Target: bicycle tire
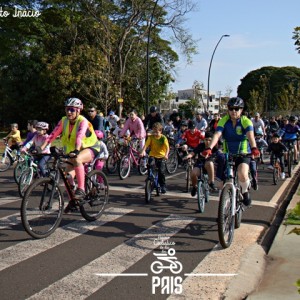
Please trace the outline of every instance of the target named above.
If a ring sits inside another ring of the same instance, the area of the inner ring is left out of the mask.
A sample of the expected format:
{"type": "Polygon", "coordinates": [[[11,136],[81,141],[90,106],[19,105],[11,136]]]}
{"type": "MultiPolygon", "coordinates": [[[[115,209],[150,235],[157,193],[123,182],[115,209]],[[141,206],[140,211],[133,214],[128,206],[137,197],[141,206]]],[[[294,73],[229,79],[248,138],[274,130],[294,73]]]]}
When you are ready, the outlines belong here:
{"type": "Polygon", "coordinates": [[[207,175],[204,175],[204,179],[205,178],[203,182],[204,191],[205,201],[207,203],[209,202],[209,198],[210,194],[209,190],[208,177],[207,175]]]}
{"type": "Polygon", "coordinates": [[[198,183],[197,192],[197,196],[198,208],[200,213],[203,213],[205,209],[205,200],[204,185],[202,181],[203,180],[199,180],[198,183]]]}
{"type": "Polygon", "coordinates": [[[279,175],[279,168],[275,166],[274,165],[273,172],[273,181],[274,185],[277,185],[279,177],[280,173],[279,175]]]}
{"type": "Polygon", "coordinates": [[[4,158],[4,153],[0,154],[0,172],[3,172],[7,170],[13,165],[13,161],[9,158],[11,157],[5,156],[4,158]]]}
{"type": "Polygon", "coordinates": [[[118,160],[116,155],[112,154],[110,155],[109,155],[107,160],[106,161],[106,170],[107,170],[109,174],[114,174],[116,171],[118,167],[118,160]]]}
{"type": "Polygon", "coordinates": [[[20,178],[18,186],[18,190],[20,197],[24,197],[26,191],[32,182],[33,176],[33,169],[31,166],[24,171],[23,172],[20,178]]]}
{"type": "Polygon", "coordinates": [[[86,176],[86,196],[84,200],[84,203],[79,205],[80,210],[81,214],[87,221],[91,222],[96,220],[100,218],[104,211],[105,207],[109,200],[109,184],[106,175],[102,171],[98,170],[91,170],[86,176]]]}
{"type": "Polygon", "coordinates": [[[231,244],[233,240],[234,234],[234,227],[235,225],[234,216],[232,216],[232,205],[231,205],[233,194],[233,187],[230,185],[225,185],[221,193],[219,202],[218,213],[218,232],[219,240],[221,245],[224,249],[229,247],[231,244]]]}
{"type": "Polygon", "coordinates": [[[151,201],[151,196],[153,188],[153,181],[151,179],[147,178],[145,184],[145,201],[146,203],[150,203],[151,201]]]}
{"type": "Polygon", "coordinates": [[[288,155],[288,176],[291,177],[292,171],[293,160],[294,152],[293,150],[289,150],[288,155]]]}
{"type": "Polygon", "coordinates": [[[148,171],[147,167],[147,163],[148,159],[145,157],[143,158],[139,158],[138,165],[138,170],[139,174],[144,176],[145,175],[146,175],[148,171]],[[146,162],[143,161],[146,160],[146,162]]]}
{"type": "Polygon", "coordinates": [[[21,206],[21,218],[23,226],[28,234],[34,238],[39,239],[44,238],[52,234],[60,224],[62,218],[64,205],[63,196],[63,192],[60,186],[59,186],[50,178],[39,178],[29,186],[23,198],[21,206]]]}
{"type": "Polygon", "coordinates": [[[192,170],[192,166],[189,165],[187,168],[186,173],[186,192],[188,193],[190,192],[191,178],[190,178],[192,170]]]}
{"type": "Polygon", "coordinates": [[[127,154],[123,156],[122,157],[118,165],[118,171],[120,179],[124,180],[125,179],[129,176],[131,168],[131,161],[130,156],[131,155],[127,154]]]}
{"type": "Polygon", "coordinates": [[[176,150],[175,149],[172,151],[170,151],[168,159],[166,163],[166,169],[169,174],[171,174],[175,173],[178,167],[178,158],[176,150]]]}
{"type": "Polygon", "coordinates": [[[24,161],[19,161],[15,167],[14,170],[14,179],[17,184],[18,184],[21,176],[24,170],[26,170],[28,166],[27,167],[27,163],[24,159],[24,161]]]}

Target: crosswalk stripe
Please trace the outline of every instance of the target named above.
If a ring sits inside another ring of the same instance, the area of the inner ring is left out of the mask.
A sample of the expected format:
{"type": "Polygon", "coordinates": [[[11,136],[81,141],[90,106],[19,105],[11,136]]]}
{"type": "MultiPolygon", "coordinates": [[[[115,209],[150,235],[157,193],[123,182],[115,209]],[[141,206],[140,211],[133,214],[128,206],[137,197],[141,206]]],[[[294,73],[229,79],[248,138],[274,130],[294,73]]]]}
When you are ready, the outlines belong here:
{"type": "Polygon", "coordinates": [[[0,198],[0,205],[4,205],[12,202],[20,201],[22,199],[19,197],[2,197],[4,198],[0,198]]]}
{"type": "Polygon", "coordinates": [[[166,237],[171,237],[185,227],[194,220],[194,218],[171,215],[169,217],[152,226],[146,230],[108,252],[79,269],[58,281],[54,283],[38,293],[30,297],[29,299],[49,299],[49,295],[51,295],[51,299],[57,299],[67,291],[68,291],[68,299],[85,299],[106,284],[112,280],[115,276],[100,276],[96,274],[111,274],[112,269],[117,276],[122,273],[149,253],[154,249],[158,247],[153,241],[160,235],[164,235],[166,237]],[[83,277],[85,283],[80,285],[80,293],[78,292],[78,288],[74,289],[74,285],[78,286],[78,282],[82,282],[83,277]]]}
{"type": "Polygon", "coordinates": [[[79,220],[72,223],[59,228],[50,236],[45,239],[37,240],[29,240],[4,249],[0,251],[0,271],[21,262],[56,246],[66,242],[77,237],[86,232],[92,230],[97,227],[104,225],[106,223],[111,222],[134,210],[129,209],[113,208],[111,207],[106,210],[101,217],[101,219],[93,222],[88,223],[86,220],[79,220]]]}

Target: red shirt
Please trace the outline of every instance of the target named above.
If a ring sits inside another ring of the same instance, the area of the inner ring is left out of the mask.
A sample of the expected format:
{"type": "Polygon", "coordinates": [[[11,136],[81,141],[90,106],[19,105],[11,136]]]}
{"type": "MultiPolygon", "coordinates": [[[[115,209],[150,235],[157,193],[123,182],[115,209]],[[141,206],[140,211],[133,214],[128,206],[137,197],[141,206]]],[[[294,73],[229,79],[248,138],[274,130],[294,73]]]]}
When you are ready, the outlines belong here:
{"type": "Polygon", "coordinates": [[[182,138],[186,140],[186,144],[190,147],[195,148],[200,142],[200,141],[204,139],[205,135],[205,133],[196,129],[195,128],[194,133],[190,132],[192,131],[188,129],[183,133],[182,138]]]}

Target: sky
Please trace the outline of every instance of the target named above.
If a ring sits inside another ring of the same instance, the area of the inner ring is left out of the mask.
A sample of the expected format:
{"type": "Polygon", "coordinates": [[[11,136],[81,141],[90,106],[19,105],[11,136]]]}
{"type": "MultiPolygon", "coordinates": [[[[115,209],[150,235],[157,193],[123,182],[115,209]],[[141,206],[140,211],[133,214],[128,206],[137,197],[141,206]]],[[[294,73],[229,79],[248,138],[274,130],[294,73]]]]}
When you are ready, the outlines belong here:
{"type": "Polygon", "coordinates": [[[295,27],[300,26],[300,0],[197,0],[197,11],[189,13],[185,25],[193,36],[197,40],[198,54],[194,56],[192,64],[188,65],[184,56],[180,55],[180,59],[176,66],[175,73],[175,81],[172,85],[173,91],[191,88],[195,80],[204,83],[204,89],[207,89],[209,64],[215,47],[222,35],[227,34],[231,37],[224,37],[217,48],[212,61],[210,76],[210,94],[214,92],[221,92],[224,96],[228,87],[232,89],[230,96],[236,96],[240,80],[253,70],[266,66],[282,67],[287,66],[300,67],[300,56],[295,49],[294,41],[292,38],[295,27]]]}

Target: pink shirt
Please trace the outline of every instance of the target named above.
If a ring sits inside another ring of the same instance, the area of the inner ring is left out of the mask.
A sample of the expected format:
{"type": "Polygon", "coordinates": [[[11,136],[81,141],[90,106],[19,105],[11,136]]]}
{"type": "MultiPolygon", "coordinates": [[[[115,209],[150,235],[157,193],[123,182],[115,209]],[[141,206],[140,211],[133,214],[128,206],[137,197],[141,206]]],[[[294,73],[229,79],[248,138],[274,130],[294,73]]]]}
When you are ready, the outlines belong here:
{"type": "MultiPolygon", "coordinates": [[[[27,143],[26,143],[22,149],[22,150],[26,150],[30,148],[32,145],[36,147],[41,147],[48,138],[48,134],[42,135],[37,134],[27,143]]],[[[43,153],[50,154],[50,145],[49,145],[41,152],[43,153]]]]}
{"type": "Polygon", "coordinates": [[[120,133],[121,136],[125,135],[126,131],[129,130],[131,136],[134,136],[139,139],[142,139],[146,137],[146,133],[143,122],[142,121],[139,117],[136,117],[135,121],[130,118],[127,119],[121,132],[120,133]]]}

